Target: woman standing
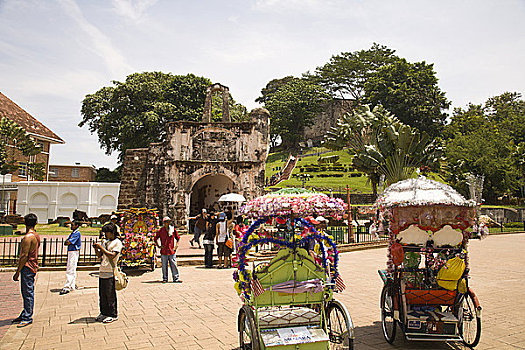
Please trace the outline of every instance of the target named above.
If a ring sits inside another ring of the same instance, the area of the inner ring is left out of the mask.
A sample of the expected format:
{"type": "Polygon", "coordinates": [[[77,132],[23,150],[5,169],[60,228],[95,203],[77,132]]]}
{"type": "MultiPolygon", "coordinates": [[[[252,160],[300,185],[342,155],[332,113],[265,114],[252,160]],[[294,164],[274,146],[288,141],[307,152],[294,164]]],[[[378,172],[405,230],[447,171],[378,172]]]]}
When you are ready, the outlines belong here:
{"type": "Polygon", "coordinates": [[[227,268],[231,267],[231,262],[230,258],[232,250],[226,245],[226,241],[228,240],[229,236],[229,227],[230,222],[226,220],[226,215],[223,211],[219,216],[219,221],[216,225],[216,239],[218,255],[219,263],[218,268],[227,268]]]}
{"type": "Polygon", "coordinates": [[[119,256],[123,246],[122,242],[117,237],[117,227],[112,223],[107,223],[101,228],[106,240],[102,243],[94,243],[95,251],[98,257],[102,259],[99,271],[99,285],[100,315],[96,318],[98,322],[110,323],[117,320],[117,299],[115,285],[114,269],[117,265],[119,256]]]}

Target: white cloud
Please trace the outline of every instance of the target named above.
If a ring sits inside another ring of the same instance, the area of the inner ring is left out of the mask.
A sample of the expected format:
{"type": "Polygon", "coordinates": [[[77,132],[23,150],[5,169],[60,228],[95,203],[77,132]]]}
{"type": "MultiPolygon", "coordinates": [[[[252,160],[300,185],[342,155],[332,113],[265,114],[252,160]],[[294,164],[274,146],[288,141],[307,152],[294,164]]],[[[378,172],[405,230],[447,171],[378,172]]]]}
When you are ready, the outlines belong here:
{"type": "Polygon", "coordinates": [[[87,21],[80,8],[74,0],[60,0],[60,2],[67,14],[74,19],[84,33],[87,34],[91,41],[93,51],[102,58],[103,58],[109,71],[115,76],[121,77],[126,75],[133,71],[133,69],[126,61],[124,57],[112,44],[110,39],[94,25],[87,21]]]}
{"type": "Polygon", "coordinates": [[[143,18],[146,12],[146,10],[153,6],[157,3],[157,0],[113,0],[114,8],[117,14],[135,22],[140,22],[143,18]]]}

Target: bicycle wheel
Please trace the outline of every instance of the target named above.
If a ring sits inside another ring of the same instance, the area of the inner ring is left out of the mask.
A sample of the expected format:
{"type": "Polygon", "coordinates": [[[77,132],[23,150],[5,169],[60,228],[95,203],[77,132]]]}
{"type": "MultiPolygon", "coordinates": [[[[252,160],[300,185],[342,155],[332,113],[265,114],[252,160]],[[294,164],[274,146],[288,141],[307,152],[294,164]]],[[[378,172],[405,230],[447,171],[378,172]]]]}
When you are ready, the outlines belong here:
{"type": "Polygon", "coordinates": [[[385,284],[382,291],[380,304],[381,310],[381,314],[382,330],[384,337],[387,342],[391,344],[394,342],[396,334],[396,320],[394,319],[393,300],[391,289],[389,285],[385,284]]]}
{"type": "Polygon", "coordinates": [[[329,349],[334,350],[350,350],[354,349],[353,338],[352,340],[351,333],[353,336],[353,327],[350,321],[350,317],[344,305],[333,299],[326,308],[327,325],[327,329],[329,340],[329,349]]]}
{"type": "Polygon", "coordinates": [[[240,350],[260,350],[260,346],[258,334],[255,324],[254,316],[250,309],[243,307],[239,313],[238,322],[239,322],[238,326],[239,334],[240,350]]]}
{"type": "Polygon", "coordinates": [[[460,311],[461,313],[460,320],[462,323],[460,330],[463,339],[463,343],[470,348],[474,348],[479,342],[481,334],[481,318],[476,315],[476,310],[472,296],[469,293],[464,296],[460,311]]]}

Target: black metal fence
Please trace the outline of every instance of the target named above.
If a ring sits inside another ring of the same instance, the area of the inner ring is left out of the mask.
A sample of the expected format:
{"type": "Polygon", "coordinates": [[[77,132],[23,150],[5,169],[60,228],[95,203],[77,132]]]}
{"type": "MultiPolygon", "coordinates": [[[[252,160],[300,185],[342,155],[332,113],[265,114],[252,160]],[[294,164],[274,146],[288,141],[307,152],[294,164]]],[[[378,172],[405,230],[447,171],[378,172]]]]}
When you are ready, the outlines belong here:
{"type": "MultiPolygon", "coordinates": [[[[67,238],[63,237],[64,238],[42,238],[38,256],[39,266],[43,267],[48,266],[63,266],[67,264],[67,247],[64,243],[67,238]]],[[[15,266],[18,262],[18,258],[20,250],[20,244],[21,238],[0,238],[0,266],[15,266]]],[[[100,262],[93,247],[93,243],[96,241],[96,237],[92,237],[82,239],[78,265],[92,265],[100,262]]]]}
{"type": "Polygon", "coordinates": [[[377,236],[368,232],[368,226],[353,226],[353,236],[354,242],[351,241],[351,237],[348,226],[331,226],[327,228],[327,233],[333,237],[336,244],[364,243],[375,242],[380,242],[387,241],[388,237],[386,236],[377,236]]]}

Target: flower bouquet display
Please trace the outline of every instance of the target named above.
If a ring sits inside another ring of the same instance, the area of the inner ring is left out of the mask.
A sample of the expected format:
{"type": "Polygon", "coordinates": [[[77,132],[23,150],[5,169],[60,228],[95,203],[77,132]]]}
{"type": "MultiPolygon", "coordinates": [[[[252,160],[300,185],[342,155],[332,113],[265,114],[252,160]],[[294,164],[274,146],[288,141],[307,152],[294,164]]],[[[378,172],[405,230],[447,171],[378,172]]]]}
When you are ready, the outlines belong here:
{"type": "Polygon", "coordinates": [[[156,256],[154,237],[159,227],[159,222],[158,215],[155,209],[139,208],[132,208],[123,211],[121,214],[121,231],[123,235],[123,241],[124,247],[122,251],[121,265],[128,267],[150,267],[152,271],[155,268],[156,256]]]}

